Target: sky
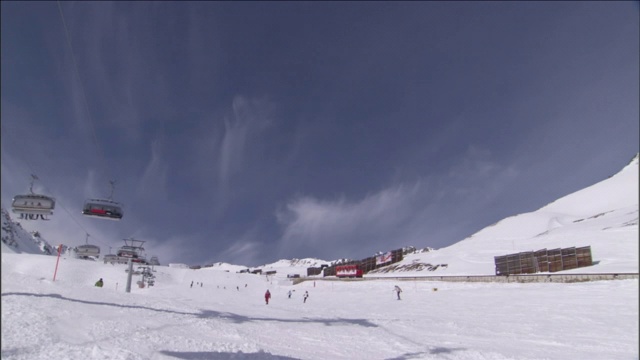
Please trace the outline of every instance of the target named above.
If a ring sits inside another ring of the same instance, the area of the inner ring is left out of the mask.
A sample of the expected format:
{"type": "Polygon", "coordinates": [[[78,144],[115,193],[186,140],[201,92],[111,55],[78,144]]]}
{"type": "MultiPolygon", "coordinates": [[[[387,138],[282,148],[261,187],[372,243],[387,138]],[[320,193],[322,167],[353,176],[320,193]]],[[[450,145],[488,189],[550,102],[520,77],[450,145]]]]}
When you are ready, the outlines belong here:
{"type": "Polygon", "coordinates": [[[14,195],[28,193],[31,173],[38,175],[34,190],[57,198],[56,211],[49,222],[23,222],[26,228],[40,231],[54,244],[92,242],[111,254],[129,238],[146,241],[145,249],[164,263],[204,264],[221,261],[252,266],[290,258],[358,259],[405,246],[445,248],[506,217],[535,210],[563,196],[603,180],[621,170],[639,150],[639,7],[637,2],[65,2],[2,2],[1,43],[2,207],[9,208],[14,195]],[[124,204],[124,220],[117,222],[82,217],[81,210],[85,199],[109,196],[109,180],[117,181],[112,198],[124,204]]]}
{"type": "Polygon", "coordinates": [[[28,231],[2,220],[1,310],[2,314],[2,359],[110,359],[114,360],[209,359],[445,359],[449,360],[512,359],[637,359],[639,354],[638,205],[638,158],[608,179],[557,200],[536,211],[506,218],[464,240],[439,250],[407,254],[402,261],[379,269],[396,271],[365,274],[361,281],[339,280],[332,276],[306,276],[307,267],[324,263],[321,259],[280,260],[260,267],[264,271],[277,271],[271,276],[240,273],[241,265],[224,263],[195,270],[176,264],[153,267],[154,286],[139,287],[140,275],[132,275],[130,291],[126,292],[126,265],[76,259],[69,254],[43,255],[28,231]],[[552,273],[542,273],[543,277],[579,274],[626,274],[635,278],[584,282],[537,282],[460,282],[440,281],[452,275],[493,275],[494,256],[525,251],[590,246],[594,265],[552,273]],[[433,271],[417,269],[416,265],[449,264],[433,271]],[[294,285],[288,274],[300,274],[305,281],[294,285]],[[267,289],[272,295],[268,305],[263,298],[267,289]],[[104,279],[103,288],[93,286],[98,279],[104,279]],[[400,301],[393,288],[401,287],[400,301]]]}

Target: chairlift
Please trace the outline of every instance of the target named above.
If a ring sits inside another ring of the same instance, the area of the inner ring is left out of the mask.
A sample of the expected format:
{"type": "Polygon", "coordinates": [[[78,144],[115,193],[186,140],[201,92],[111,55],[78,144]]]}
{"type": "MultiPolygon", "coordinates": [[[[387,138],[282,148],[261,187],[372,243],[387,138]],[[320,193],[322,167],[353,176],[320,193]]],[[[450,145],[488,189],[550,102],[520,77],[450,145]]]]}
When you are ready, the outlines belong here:
{"type": "Polygon", "coordinates": [[[117,202],[112,200],[112,198],[114,187],[114,181],[110,181],[111,187],[111,192],[108,199],[89,199],[85,201],[82,212],[85,216],[111,220],[121,220],[123,216],[123,205],[117,202]]]}
{"type": "Polygon", "coordinates": [[[33,182],[38,179],[37,176],[32,174],[32,178],[30,186],[30,194],[18,195],[15,196],[12,201],[12,212],[20,214],[20,219],[31,220],[48,220],[45,215],[52,215],[55,207],[55,199],[52,197],[33,193],[33,182]]]}
{"type": "Polygon", "coordinates": [[[132,262],[141,263],[146,263],[146,259],[143,253],[145,249],[142,245],[146,242],[144,241],[131,238],[129,239],[122,239],[125,241],[125,245],[119,248],[116,254],[118,257],[127,258],[131,258],[132,262]]]}
{"type": "Polygon", "coordinates": [[[119,262],[119,257],[116,255],[112,254],[108,254],[103,257],[103,260],[105,264],[108,262],[114,263],[119,262]]]}
{"type": "Polygon", "coordinates": [[[136,248],[129,246],[122,246],[122,247],[118,249],[117,254],[118,257],[137,258],[138,256],[138,252],[136,248]]]}
{"type": "Polygon", "coordinates": [[[151,265],[160,265],[160,263],[157,256],[156,257],[155,255],[150,258],[149,263],[151,265]]]}
{"type": "Polygon", "coordinates": [[[100,251],[100,247],[96,245],[89,244],[88,242],[89,234],[85,234],[87,235],[86,240],[86,244],[84,245],[79,246],[75,248],[76,254],[79,257],[85,258],[86,257],[99,257],[100,251]]]}

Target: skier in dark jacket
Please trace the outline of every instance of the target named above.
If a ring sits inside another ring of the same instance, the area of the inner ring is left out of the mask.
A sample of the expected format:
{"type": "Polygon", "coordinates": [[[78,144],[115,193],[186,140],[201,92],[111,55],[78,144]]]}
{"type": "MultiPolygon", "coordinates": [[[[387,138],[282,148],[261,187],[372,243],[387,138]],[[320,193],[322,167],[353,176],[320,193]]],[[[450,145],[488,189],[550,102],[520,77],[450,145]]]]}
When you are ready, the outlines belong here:
{"type": "Polygon", "coordinates": [[[397,294],[397,300],[401,300],[400,294],[402,291],[400,287],[396,285],[394,289],[394,290],[397,294]]]}

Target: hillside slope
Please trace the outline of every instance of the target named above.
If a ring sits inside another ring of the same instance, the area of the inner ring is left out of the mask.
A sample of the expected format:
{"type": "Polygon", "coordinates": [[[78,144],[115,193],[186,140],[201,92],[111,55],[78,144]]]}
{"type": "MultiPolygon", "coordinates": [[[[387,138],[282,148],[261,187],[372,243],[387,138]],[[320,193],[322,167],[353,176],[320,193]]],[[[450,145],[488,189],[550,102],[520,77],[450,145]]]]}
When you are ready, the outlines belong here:
{"type": "Polygon", "coordinates": [[[54,248],[38,233],[31,234],[22,227],[19,222],[15,222],[4,208],[2,208],[0,217],[1,223],[1,230],[0,237],[2,241],[1,246],[2,253],[19,253],[53,255],[55,252],[54,248]]]}
{"type": "MultiPolygon", "coordinates": [[[[405,270],[411,273],[416,269],[443,264],[435,272],[421,271],[421,275],[495,275],[494,257],[519,252],[561,248],[591,246],[592,255],[594,262],[594,266],[564,271],[562,273],[631,272],[638,273],[638,167],[639,159],[637,155],[632,161],[614,176],[581,190],[561,198],[533,212],[521,214],[504,219],[451,246],[432,252],[408,255],[402,262],[389,267],[401,272],[405,270]]],[[[381,269],[373,274],[378,276],[390,269],[381,269]]]]}

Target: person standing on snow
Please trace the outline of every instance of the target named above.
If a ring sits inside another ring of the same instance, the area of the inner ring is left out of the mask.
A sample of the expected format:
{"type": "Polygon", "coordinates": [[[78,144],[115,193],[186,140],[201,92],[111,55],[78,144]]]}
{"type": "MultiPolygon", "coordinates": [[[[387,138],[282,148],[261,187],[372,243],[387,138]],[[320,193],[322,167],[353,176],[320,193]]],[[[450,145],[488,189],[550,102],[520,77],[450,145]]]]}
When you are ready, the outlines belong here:
{"type": "Polygon", "coordinates": [[[304,295],[303,296],[303,303],[306,303],[307,298],[309,297],[308,291],[305,291],[304,295]]]}
{"type": "Polygon", "coordinates": [[[269,303],[269,299],[271,298],[271,294],[268,289],[265,294],[265,301],[268,306],[269,303]]]}
{"type": "Polygon", "coordinates": [[[292,292],[290,289],[288,292],[288,298],[291,298],[292,292]]]}
{"type": "Polygon", "coordinates": [[[401,300],[400,294],[402,291],[400,287],[396,285],[394,288],[394,290],[397,294],[397,300],[401,300]]]}

